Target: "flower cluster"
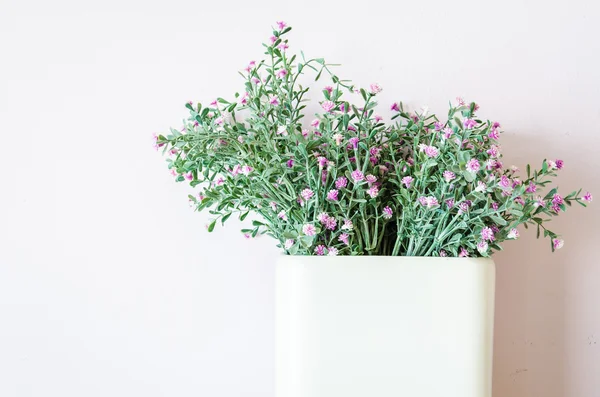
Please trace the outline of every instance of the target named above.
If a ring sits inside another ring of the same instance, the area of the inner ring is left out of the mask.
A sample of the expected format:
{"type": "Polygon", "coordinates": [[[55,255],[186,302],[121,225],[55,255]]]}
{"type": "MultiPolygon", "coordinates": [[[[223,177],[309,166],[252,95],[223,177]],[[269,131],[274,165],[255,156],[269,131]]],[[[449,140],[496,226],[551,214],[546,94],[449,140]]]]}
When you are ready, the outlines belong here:
{"type": "Polygon", "coordinates": [[[377,96],[383,88],[375,82],[366,89],[357,88],[334,74],[322,58],[308,59],[289,54],[286,35],[292,28],[279,21],[265,47],[268,60],[250,62],[243,70],[244,87],[235,100],[217,99],[206,105],[186,103],[190,116],[181,129],[171,129],[170,134],[154,136],[156,148],[169,155],[168,166],[177,181],[186,181],[201,192],[189,196],[191,204],[198,210],[208,209],[214,218],[206,227],[212,232],[217,221],[224,222],[236,213],[242,221],[252,212],[255,216],[252,228],[241,230],[247,238],[265,233],[275,238],[286,253],[301,255],[347,255],[486,256],[499,249],[502,242],[519,238],[518,226],[532,226],[550,240],[552,250],[561,248],[564,242],[546,226],[549,219],[562,213],[574,202],[584,206],[593,199],[590,193],[581,195],[581,191],[564,195],[548,185],[564,165],[562,160],[543,160],[539,171],[527,166],[525,173],[504,166],[499,141],[501,131],[500,123],[480,120],[476,115],[479,106],[459,98],[450,106],[447,119],[440,119],[424,110],[419,114],[406,111],[402,103],[394,103],[389,107],[394,114],[391,123],[385,123],[377,111],[377,96]],[[315,72],[317,81],[327,75],[331,83],[322,89],[319,112],[311,123],[303,124],[306,96],[309,89],[298,85],[298,77],[306,72],[315,72]]]}

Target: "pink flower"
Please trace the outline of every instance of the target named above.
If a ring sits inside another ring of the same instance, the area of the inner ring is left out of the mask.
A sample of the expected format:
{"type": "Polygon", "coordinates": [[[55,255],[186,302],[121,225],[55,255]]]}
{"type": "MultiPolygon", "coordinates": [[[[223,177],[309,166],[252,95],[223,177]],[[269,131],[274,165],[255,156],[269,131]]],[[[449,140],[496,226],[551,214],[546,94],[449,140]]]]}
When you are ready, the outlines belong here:
{"type": "Polygon", "coordinates": [[[189,181],[193,180],[193,174],[192,172],[188,172],[184,174],[184,178],[189,181]]]}
{"type": "Polygon", "coordinates": [[[352,172],[351,175],[355,183],[358,182],[363,181],[364,179],[364,175],[360,170],[356,170],[352,172]]]}
{"type": "Polygon", "coordinates": [[[488,159],[485,164],[486,169],[489,170],[494,170],[496,167],[496,160],[490,159],[488,159]]]}
{"type": "Polygon", "coordinates": [[[458,205],[459,208],[458,213],[459,215],[465,213],[467,213],[472,203],[470,200],[465,200],[458,205]]]}
{"type": "Polygon", "coordinates": [[[564,199],[558,194],[554,194],[554,195],[552,199],[552,203],[558,205],[560,205],[564,203],[564,199]]]}
{"type": "Polygon", "coordinates": [[[505,188],[510,188],[511,186],[511,182],[509,178],[505,175],[502,175],[498,184],[500,187],[505,188]]]}
{"type": "Polygon", "coordinates": [[[318,245],[315,249],[315,254],[319,256],[321,256],[325,255],[325,253],[326,247],[323,245],[318,245]]]}
{"type": "Polygon", "coordinates": [[[499,153],[499,147],[496,145],[492,145],[491,144],[490,149],[487,150],[487,154],[491,157],[494,158],[498,157],[499,153]]]}
{"type": "Polygon", "coordinates": [[[447,257],[447,254],[445,250],[440,250],[439,252],[439,256],[442,257],[447,257]]]}
{"type": "Polygon", "coordinates": [[[240,97],[239,102],[242,105],[246,105],[248,102],[249,93],[247,92],[246,92],[240,97]]]}
{"type": "Polygon", "coordinates": [[[349,142],[355,150],[356,148],[357,150],[358,146],[359,138],[357,137],[353,137],[349,139],[349,142]]]}
{"type": "Polygon", "coordinates": [[[282,42],[276,47],[281,51],[286,51],[289,47],[289,46],[286,42],[282,42]]]}
{"type": "Polygon", "coordinates": [[[404,184],[407,189],[408,189],[412,186],[411,185],[414,180],[414,178],[410,176],[406,176],[401,179],[401,183],[404,184]]]}
{"type": "Polygon", "coordinates": [[[314,236],[316,233],[316,227],[311,224],[305,224],[302,229],[303,233],[307,236],[314,236]]]}
{"type": "Polygon", "coordinates": [[[447,170],[443,172],[443,178],[447,181],[445,182],[449,182],[457,177],[455,175],[453,172],[447,170]]]}
{"type": "Polygon", "coordinates": [[[370,93],[373,95],[375,95],[381,92],[382,91],[382,87],[378,84],[376,83],[372,83],[370,86],[370,93]]]}
{"type": "Polygon", "coordinates": [[[330,190],[329,191],[327,194],[327,199],[331,201],[338,201],[338,197],[339,191],[334,189],[330,190]]]}
{"type": "Polygon", "coordinates": [[[245,165],[241,167],[241,173],[247,176],[254,170],[251,166],[245,165]]]}
{"type": "Polygon", "coordinates": [[[390,110],[393,111],[400,112],[400,109],[398,103],[395,102],[391,105],[390,110]]]}
{"type": "Polygon", "coordinates": [[[525,191],[528,193],[531,193],[536,192],[537,188],[536,184],[535,183],[531,181],[525,191]]]}
{"type": "Polygon", "coordinates": [[[333,217],[327,217],[324,222],[323,222],[326,229],[331,230],[335,230],[337,223],[336,219],[333,217]]]}
{"type": "Polygon", "coordinates": [[[214,120],[214,124],[217,125],[222,125],[224,122],[224,118],[221,116],[219,117],[214,120]]]}
{"type": "Polygon", "coordinates": [[[329,86],[327,86],[323,88],[325,89],[324,90],[328,92],[329,95],[331,95],[333,91],[333,87],[329,86]]]}
{"type": "Polygon", "coordinates": [[[288,168],[292,168],[294,164],[294,160],[293,159],[289,159],[286,163],[286,164],[288,168]]]}
{"type": "Polygon", "coordinates": [[[218,102],[216,99],[214,100],[211,102],[210,101],[210,106],[214,108],[217,108],[218,104],[218,102]]]}
{"type": "Polygon", "coordinates": [[[480,168],[480,164],[478,160],[476,159],[471,159],[466,165],[466,170],[472,173],[476,173],[478,172],[480,168]]]}
{"type": "Polygon", "coordinates": [[[372,198],[374,198],[378,196],[379,190],[377,186],[372,186],[367,190],[367,194],[372,198]]]}
{"type": "Polygon", "coordinates": [[[261,83],[260,79],[256,77],[252,77],[251,80],[253,84],[258,85],[261,83]]]}
{"type": "Polygon", "coordinates": [[[332,136],[337,146],[340,146],[343,139],[343,135],[339,133],[337,133],[332,136]]]}
{"type": "Polygon", "coordinates": [[[334,247],[330,247],[329,249],[328,247],[328,256],[337,256],[338,254],[338,249],[334,247]]]}
{"type": "Polygon", "coordinates": [[[335,107],[335,106],[334,102],[327,100],[328,101],[324,101],[321,105],[324,111],[327,112],[331,112],[335,107]]]}
{"type": "Polygon", "coordinates": [[[441,131],[444,127],[444,123],[438,121],[434,123],[434,127],[435,131],[441,131]]]}
{"type": "Polygon", "coordinates": [[[455,203],[453,199],[449,199],[445,201],[446,205],[447,205],[448,209],[450,209],[454,206],[454,202],[455,203]]]}
{"type": "Polygon", "coordinates": [[[556,238],[552,240],[553,246],[555,250],[560,249],[564,246],[564,241],[561,239],[556,238]]]}
{"type": "Polygon", "coordinates": [[[498,140],[499,138],[499,133],[497,129],[493,128],[489,131],[488,137],[494,140],[498,140]]]}
{"type": "Polygon", "coordinates": [[[459,257],[469,257],[469,254],[467,250],[463,247],[461,247],[460,250],[459,257]]]}
{"type": "Polygon", "coordinates": [[[319,119],[314,119],[311,123],[310,125],[314,128],[317,128],[318,127],[320,123],[319,119]]]}
{"type": "Polygon", "coordinates": [[[271,44],[273,44],[279,39],[275,36],[272,36],[268,39],[270,39],[271,44]]]}
{"type": "Polygon", "coordinates": [[[548,160],[547,163],[549,169],[552,170],[557,168],[557,166],[555,162],[551,160],[548,160]]]}
{"type": "Polygon", "coordinates": [[[592,201],[593,198],[591,193],[589,192],[588,192],[582,197],[583,201],[589,202],[593,202],[592,201]]]}
{"type": "Polygon", "coordinates": [[[270,104],[275,106],[279,105],[279,101],[277,96],[275,95],[270,95],[269,98],[269,102],[270,104]]]}
{"type": "Polygon", "coordinates": [[[170,174],[175,177],[179,175],[175,168],[171,168],[170,170],[170,174]]]}
{"type": "Polygon", "coordinates": [[[217,178],[214,184],[217,186],[220,186],[224,184],[225,183],[225,179],[222,177],[218,177],[220,178],[217,178]]]}
{"type": "Polygon", "coordinates": [[[346,230],[353,230],[353,224],[351,220],[350,219],[346,219],[345,218],[344,223],[341,227],[341,229],[346,230]]]}
{"type": "Polygon", "coordinates": [[[366,180],[369,185],[370,185],[376,182],[377,181],[377,177],[373,175],[369,174],[366,176],[366,180]]]}
{"type": "Polygon", "coordinates": [[[536,199],[536,201],[534,203],[534,207],[545,207],[546,205],[546,203],[541,196],[537,196],[536,199]]]}
{"type": "Polygon", "coordinates": [[[493,210],[497,211],[499,208],[499,204],[496,202],[492,202],[491,205],[493,209],[493,210]]]}
{"type": "Polygon", "coordinates": [[[463,127],[464,127],[468,130],[469,130],[477,125],[477,123],[475,120],[471,119],[464,119],[463,122],[463,127]]]}
{"type": "Polygon", "coordinates": [[[276,77],[281,79],[281,78],[285,77],[288,73],[286,69],[284,68],[280,69],[276,72],[276,77]]]}
{"type": "Polygon", "coordinates": [[[380,154],[382,149],[379,147],[373,147],[369,149],[370,155],[376,157],[380,157],[380,154]]]}
{"type": "Polygon", "coordinates": [[[379,115],[374,115],[374,119],[376,123],[378,123],[382,121],[383,119],[383,117],[379,115]]]}
{"type": "Polygon", "coordinates": [[[559,159],[555,160],[555,162],[556,168],[560,170],[561,169],[564,167],[564,161],[559,159]]]}
{"type": "Polygon", "coordinates": [[[273,211],[276,211],[277,209],[277,204],[275,202],[271,201],[269,204],[269,205],[273,211]]]}
{"type": "Polygon", "coordinates": [[[383,213],[382,215],[384,219],[391,219],[393,214],[393,210],[388,206],[387,206],[383,208],[382,213],[383,213]]]}
{"type": "Polygon", "coordinates": [[[483,193],[484,192],[487,190],[487,186],[484,182],[480,181],[477,182],[477,186],[474,190],[477,192],[483,193]]]}
{"type": "Polygon", "coordinates": [[[439,205],[439,203],[437,199],[433,196],[430,196],[426,197],[420,197],[419,200],[420,204],[428,208],[433,208],[439,205]]]}
{"type": "Polygon", "coordinates": [[[307,188],[306,187],[301,193],[302,198],[307,201],[313,197],[314,196],[314,192],[311,189],[307,188]]]}
{"type": "Polygon", "coordinates": [[[484,241],[482,241],[477,244],[477,249],[482,255],[487,253],[487,252],[489,248],[488,243],[484,241]]]}
{"type": "Polygon", "coordinates": [[[294,245],[295,241],[292,239],[287,239],[284,244],[284,248],[287,250],[288,250],[294,245]]]}
{"type": "Polygon", "coordinates": [[[507,238],[510,239],[517,239],[519,237],[519,233],[517,229],[516,228],[512,228],[507,235],[507,238]]]}
{"type": "Polygon", "coordinates": [[[345,245],[349,245],[349,235],[346,233],[342,233],[338,238],[339,241],[344,243],[345,245]]]}
{"type": "Polygon", "coordinates": [[[250,239],[251,237],[251,235],[247,233],[245,233],[244,236],[245,239],[250,239]]]}
{"type": "Polygon", "coordinates": [[[465,100],[461,97],[456,97],[457,105],[460,106],[464,106],[465,104],[465,100]]]}
{"type": "Polygon", "coordinates": [[[329,217],[329,216],[326,212],[322,212],[317,215],[316,218],[320,223],[324,224],[329,217]]]}
{"type": "Polygon", "coordinates": [[[346,187],[348,182],[347,178],[343,177],[338,177],[335,183],[335,187],[338,189],[344,188],[346,187]]]}
{"type": "Polygon", "coordinates": [[[231,171],[232,176],[237,176],[241,171],[241,166],[238,164],[236,164],[231,171]]]}
{"type": "Polygon", "coordinates": [[[485,240],[494,241],[495,239],[493,230],[489,227],[484,227],[481,232],[481,236],[483,240],[485,240]]]}
{"type": "Polygon", "coordinates": [[[279,126],[277,130],[277,134],[280,135],[284,136],[288,136],[288,134],[286,126],[285,126],[281,125],[283,126],[279,126]]]}
{"type": "Polygon", "coordinates": [[[450,139],[454,133],[454,132],[451,127],[447,127],[443,129],[443,136],[442,134],[443,139],[450,139]]]}
{"type": "Polygon", "coordinates": [[[328,162],[327,158],[323,157],[324,156],[319,156],[317,160],[320,168],[324,168],[327,164],[328,162]]]}
{"type": "Polygon", "coordinates": [[[432,146],[426,146],[424,150],[426,155],[431,158],[434,158],[438,156],[439,155],[439,151],[436,147],[432,146]]]}
{"type": "Polygon", "coordinates": [[[287,24],[283,21],[277,21],[276,23],[279,30],[281,31],[287,27],[287,24]]]}

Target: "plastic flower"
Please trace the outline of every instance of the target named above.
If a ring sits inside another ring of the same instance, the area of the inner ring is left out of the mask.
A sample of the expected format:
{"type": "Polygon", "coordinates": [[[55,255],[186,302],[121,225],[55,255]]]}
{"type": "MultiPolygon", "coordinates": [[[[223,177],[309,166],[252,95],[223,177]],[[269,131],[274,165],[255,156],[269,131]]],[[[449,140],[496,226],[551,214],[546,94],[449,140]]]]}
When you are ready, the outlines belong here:
{"type": "Polygon", "coordinates": [[[327,194],[327,200],[334,201],[338,201],[338,197],[339,191],[335,189],[331,189],[327,194]]]}
{"type": "Polygon", "coordinates": [[[279,212],[277,216],[284,221],[287,221],[288,219],[285,211],[283,210],[279,212]]]}
{"type": "Polygon", "coordinates": [[[430,196],[426,197],[420,197],[419,200],[420,204],[428,208],[433,208],[439,205],[439,203],[437,199],[433,196],[430,196]]]}
{"type": "Polygon", "coordinates": [[[563,247],[564,243],[565,242],[561,239],[556,238],[552,240],[553,246],[555,250],[560,249],[563,247]]]}
{"type": "Polygon", "coordinates": [[[335,230],[335,229],[337,225],[337,221],[335,218],[335,217],[328,216],[323,223],[326,229],[331,230],[335,230]]]}
{"type": "Polygon", "coordinates": [[[442,257],[447,257],[447,254],[445,250],[440,250],[439,252],[439,256],[442,257]]]}
{"type": "Polygon", "coordinates": [[[480,181],[478,181],[477,186],[474,190],[477,192],[483,193],[484,192],[487,190],[487,186],[484,182],[480,181]]]}
{"type": "Polygon", "coordinates": [[[358,182],[363,181],[364,179],[364,175],[360,170],[356,170],[352,172],[351,175],[355,183],[358,182]]]}
{"type": "Polygon", "coordinates": [[[288,250],[294,245],[295,241],[292,239],[287,239],[284,244],[284,248],[287,250],[288,250]]]}
{"type": "Polygon", "coordinates": [[[294,160],[293,159],[289,159],[286,163],[286,165],[288,168],[292,168],[294,164],[294,160]]]}
{"type": "Polygon", "coordinates": [[[537,188],[536,184],[532,181],[531,181],[525,191],[525,192],[530,193],[536,192],[537,188]]]}
{"type": "Polygon", "coordinates": [[[343,135],[339,133],[335,133],[337,134],[332,135],[332,137],[336,143],[337,146],[340,146],[343,139],[343,135]]]}
{"type": "Polygon", "coordinates": [[[582,199],[587,202],[592,202],[592,200],[593,198],[591,193],[589,192],[587,192],[583,197],[582,199]]]}
{"type": "Polygon", "coordinates": [[[353,230],[353,224],[351,220],[345,218],[344,223],[341,227],[341,229],[346,230],[353,230]]]}
{"type": "Polygon", "coordinates": [[[349,245],[349,235],[346,233],[342,233],[338,238],[338,240],[346,245],[349,245]]]}
{"type": "Polygon", "coordinates": [[[507,239],[517,239],[519,237],[519,233],[517,229],[516,228],[512,228],[507,235],[507,239]]]}
{"type": "Polygon", "coordinates": [[[329,247],[331,248],[328,248],[328,256],[336,256],[338,255],[338,251],[337,248],[333,247],[329,247]]]}
{"type": "Polygon", "coordinates": [[[375,183],[377,181],[377,177],[373,175],[369,174],[367,175],[366,176],[366,180],[369,185],[375,183]]]}
{"type": "Polygon", "coordinates": [[[559,159],[555,160],[555,162],[556,168],[560,170],[561,169],[564,167],[564,161],[559,159]]]}
{"type": "Polygon", "coordinates": [[[443,174],[443,178],[447,181],[445,182],[449,182],[457,177],[455,175],[453,172],[449,171],[444,171],[443,174]]]}
{"type": "Polygon", "coordinates": [[[379,192],[379,190],[377,186],[372,186],[367,190],[367,194],[372,198],[376,198],[379,192]]]}
{"type": "Polygon", "coordinates": [[[509,178],[507,176],[503,175],[502,175],[499,182],[498,183],[499,186],[503,188],[510,188],[511,186],[511,182],[509,178]]]}
{"type": "Polygon", "coordinates": [[[241,105],[246,105],[248,103],[249,93],[247,92],[245,92],[238,100],[241,105]]]}
{"type": "Polygon", "coordinates": [[[393,214],[393,211],[389,206],[385,206],[382,211],[382,215],[384,219],[391,219],[393,214]]]}
{"type": "Polygon", "coordinates": [[[447,127],[442,130],[443,133],[442,136],[443,139],[450,139],[454,133],[453,129],[449,127],[447,127]]]}
{"type": "Polygon", "coordinates": [[[460,249],[459,257],[469,257],[469,254],[466,248],[462,247],[460,249]]]}
{"type": "Polygon", "coordinates": [[[445,201],[446,205],[447,205],[448,209],[450,209],[454,206],[454,202],[455,203],[453,199],[449,199],[445,201]]]}
{"type": "Polygon", "coordinates": [[[466,165],[466,170],[472,173],[476,173],[478,172],[480,168],[480,164],[478,160],[476,159],[471,159],[466,165]]]}
{"type": "Polygon", "coordinates": [[[319,213],[316,218],[317,218],[317,220],[323,224],[329,217],[329,215],[327,213],[323,212],[321,213],[319,213]]]}
{"type": "Polygon", "coordinates": [[[277,21],[276,23],[278,28],[280,31],[286,28],[284,27],[287,27],[287,24],[283,21],[277,21]]]}
{"type": "Polygon", "coordinates": [[[243,167],[242,165],[240,172],[246,176],[248,176],[254,170],[251,166],[245,165],[243,167]]]}
{"type": "Polygon", "coordinates": [[[493,230],[489,227],[484,227],[481,232],[481,236],[483,240],[494,241],[495,239],[493,230]]]}
{"type": "Polygon", "coordinates": [[[337,189],[341,189],[346,187],[348,183],[348,182],[347,178],[343,177],[340,177],[336,179],[335,186],[337,189]]]}
{"type": "Polygon", "coordinates": [[[373,95],[375,95],[379,93],[383,90],[381,86],[380,85],[376,83],[372,83],[370,86],[370,93],[373,95]]]}
{"type": "Polygon", "coordinates": [[[288,73],[288,71],[284,68],[280,69],[276,72],[276,77],[280,79],[284,78],[288,73]]]}
{"type": "Polygon", "coordinates": [[[349,139],[349,143],[352,145],[353,149],[357,149],[358,147],[359,138],[357,137],[353,137],[349,139]]]}
{"type": "Polygon", "coordinates": [[[310,125],[314,128],[317,128],[319,126],[320,122],[320,120],[318,119],[314,119],[311,123],[310,125]]]}
{"type": "Polygon", "coordinates": [[[316,233],[316,229],[314,225],[310,224],[304,224],[302,228],[303,233],[307,236],[314,236],[316,233]]]}
{"type": "Polygon", "coordinates": [[[477,244],[477,250],[481,253],[479,254],[485,255],[487,252],[489,247],[487,242],[483,241],[482,241],[477,244]]]}
{"type": "Polygon", "coordinates": [[[439,155],[439,151],[436,147],[432,146],[426,146],[424,150],[426,155],[431,158],[434,158],[438,156],[439,155]]]}
{"type": "Polygon", "coordinates": [[[279,105],[279,100],[277,96],[275,95],[270,95],[269,98],[269,104],[276,106],[279,105]]]}
{"type": "Polygon", "coordinates": [[[334,102],[327,100],[322,103],[321,106],[325,112],[331,112],[335,107],[335,106],[334,102]]]}
{"type": "Polygon", "coordinates": [[[391,111],[400,112],[400,109],[398,103],[394,102],[391,106],[390,109],[391,111]]]}
{"type": "Polygon", "coordinates": [[[184,174],[184,178],[189,181],[193,180],[193,174],[192,172],[188,172],[184,174]]]}
{"type": "Polygon", "coordinates": [[[474,119],[471,119],[467,118],[463,120],[463,125],[465,129],[471,129],[475,127],[477,123],[476,122],[474,119]]]}
{"type": "Polygon", "coordinates": [[[407,189],[409,189],[410,188],[412,183],[414,179],[414,178],[410,176],[406,176],[402,178],[401,183],[404,184],[407,189]]]}
{"type": "Polygon", "coordinates": [[[323,245],[319,245],[315,247],[315,254],[319,256],[321,256],[325,255],[325,253],[326,247],[323,245]]]}

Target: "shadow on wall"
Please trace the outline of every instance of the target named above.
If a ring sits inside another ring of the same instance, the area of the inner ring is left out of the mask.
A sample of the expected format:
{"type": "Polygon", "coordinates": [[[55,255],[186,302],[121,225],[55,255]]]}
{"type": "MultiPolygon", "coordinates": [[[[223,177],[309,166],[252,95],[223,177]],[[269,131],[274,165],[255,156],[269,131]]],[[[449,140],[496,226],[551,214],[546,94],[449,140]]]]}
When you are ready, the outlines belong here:
{"type": "MultiPolygon", "coordinates": [[[[521,238],[514,242],[507,242],[504,246],[505,251],[498,253],[495,258],[497,269],[493,393],[494,397],[529,397],[533,396],[562,397],[572,395],[574,385],[569,386],[568,349],[569,341],[576,337],[574,329],[569,330],[569,309],[566,303],[568,295],[577,295],[578,289],[568,285],[569,273],[576,279],[576,272],[585,272],[583,256],[587,255],[591,260],[594,231],[593,226],[598,219],[598,212],[593,204],[586,209],[578,205],[568,208],[568,213],[552,219],[550,229],[561,235],[565,241],[565,248],[552,254],[548,238],[536,240],[536,228],[520,229],[521,238]]],[[[557,145],[550,141],[532,139],[532,134],[503,134],[501,141],[506,153],[511,153],[503,158],[505,166],[518,165],[523,171],[527,162],[538,168],[544,158],[554,159],[554,155],[577,153],[578,143],[572,142],[572,147],[557,145]]],[[[561,170],[555,184],[564,196],[579,187],[592,192],[600,192],[599,180],[585,171],[584,159],[564,157],[566,168],[561,170]]],[[[588,304],[581,295],[576,301],[580,304],[588,304]]]]}

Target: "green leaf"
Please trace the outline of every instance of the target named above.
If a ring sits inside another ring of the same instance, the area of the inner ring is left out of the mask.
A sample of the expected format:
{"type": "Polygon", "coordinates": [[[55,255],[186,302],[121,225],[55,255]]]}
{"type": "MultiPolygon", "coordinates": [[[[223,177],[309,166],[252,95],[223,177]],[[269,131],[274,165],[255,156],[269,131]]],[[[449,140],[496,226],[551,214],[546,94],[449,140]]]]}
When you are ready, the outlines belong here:
{"type": "Polygon", "coordinates": [[[250,211],[248,211],[240,215],[239,219],[240,221],[244,221],[245,219],[248,215],[250,211]]]}
{"type": "Polygon", "coordinates": [[[207,230],[209,231],[207,232],[212,232],[214,229],[216,223],[216,219],[214,220],[209,224],[207,230]]]}

